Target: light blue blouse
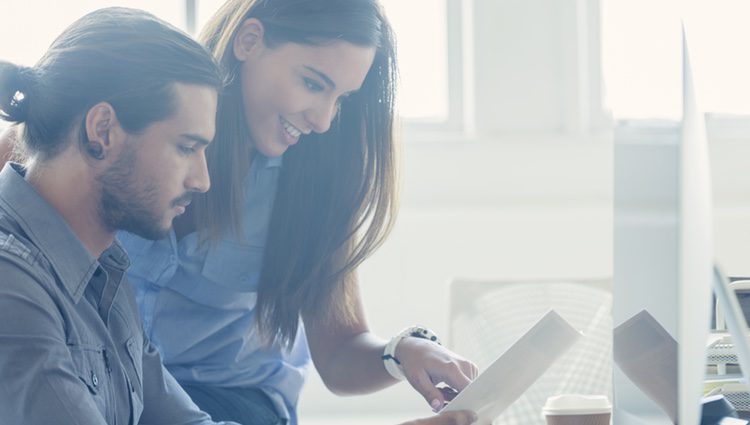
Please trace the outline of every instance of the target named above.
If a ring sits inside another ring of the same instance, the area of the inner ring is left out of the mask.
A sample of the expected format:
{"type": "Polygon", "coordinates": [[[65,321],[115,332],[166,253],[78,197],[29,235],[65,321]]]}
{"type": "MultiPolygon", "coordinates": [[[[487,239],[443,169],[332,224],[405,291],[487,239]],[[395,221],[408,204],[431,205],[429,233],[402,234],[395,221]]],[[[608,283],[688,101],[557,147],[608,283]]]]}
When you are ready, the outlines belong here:
{"type": "Polygon", "coordinates": [[[177,242],[173,231],[163,240],[149,241],[122,231],[118,236],[132,261],[128,272],[147,335],[160,351],[166,367],[181,383],[221,386],[252,386],[264,390],[275,403],[280,413],[293,425],[297,422],[296,405],[311,360],[303,325],[290,351],[279,345],[263,347],[253,321],[265,242],[281,164],[281,158],[267,158],[256,154],[245,182],[245,215],[243,221],[244,240],[225,239],[210,249],[199,249],[195,232],[177,242]]]}

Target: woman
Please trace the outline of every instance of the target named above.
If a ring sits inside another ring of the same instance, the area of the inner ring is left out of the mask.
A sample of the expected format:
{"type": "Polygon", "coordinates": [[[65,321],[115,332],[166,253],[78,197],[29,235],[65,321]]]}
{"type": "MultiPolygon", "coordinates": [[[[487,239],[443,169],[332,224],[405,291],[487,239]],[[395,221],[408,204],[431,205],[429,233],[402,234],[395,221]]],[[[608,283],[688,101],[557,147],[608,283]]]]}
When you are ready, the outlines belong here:
{"type": "MultiPolygon", "coordinates": [[[[434,385],[442,382],[460,391],[476,376],[476,366],[454,354],[412,330],[387,343],[369,332],[363,313],[355,271],[357,266],[381,244],[391,227],[395,211],[395,151],[392,133],[395,60],[393,34],[376,0],[228,0],[207,25],[200,38],[230,73],[231,82],[219,100],[216,138],[207,151],[212,190],[195,198],[168,238],[154,243],[125,233],[119,236],[132,260],[129,272],[147,334],[159,349],[167,367],[196,402],[216,420],[231,420],[245,424],[297,423],[296,406],[310,358],[329,389],[338,394],[361,394],[383,389],[404,376],[436,411],[444,405],[445,395],[434,385]]],[[[451,416],[438,416],[434,421],[459,420],[451,416]]]]}

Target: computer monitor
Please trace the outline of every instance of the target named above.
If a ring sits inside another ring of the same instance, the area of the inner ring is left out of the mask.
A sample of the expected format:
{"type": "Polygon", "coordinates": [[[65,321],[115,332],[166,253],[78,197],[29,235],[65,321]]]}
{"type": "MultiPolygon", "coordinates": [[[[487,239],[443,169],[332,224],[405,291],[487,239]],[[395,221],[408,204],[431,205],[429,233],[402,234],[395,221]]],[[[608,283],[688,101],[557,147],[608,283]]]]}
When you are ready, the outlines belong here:
{"type": "MultiPolygon", "coordinates": [[[[615,174],[613,323],[615,328],[645,310],[676,340],[676,399],[675,414],[681,425],[698,425],[700,421],[700,404],[705,367],[705,347],[710,324],[712,268],[712,215],[708,150],[703,117],[697,106],[687,40],[683,28],[683,117],[679,123],[641,121],[622,123],[615,129],[615,174]]],[[[614,422],[619,425],[646,424],[650,425],[669,424],[673,422],[663,409],[616,366],[613,379],[615,401],[614,422]]]]}

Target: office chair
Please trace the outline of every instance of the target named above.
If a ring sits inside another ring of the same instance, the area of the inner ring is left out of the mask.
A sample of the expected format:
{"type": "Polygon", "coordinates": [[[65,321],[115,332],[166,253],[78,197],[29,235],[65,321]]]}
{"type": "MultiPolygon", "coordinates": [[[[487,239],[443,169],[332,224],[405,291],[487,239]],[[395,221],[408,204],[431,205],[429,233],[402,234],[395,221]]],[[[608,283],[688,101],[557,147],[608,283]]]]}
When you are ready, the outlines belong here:
{"type": "MultiPolygon", "coordinates": [[[[466,354],[482,371],[549,310],[553,309],[586,335],[558,361],[493,423],[497,425],[543,425],[545,422],[541,415],[542,407],[549,396],[566,393],[606,395],[612,401],[612,296],[610,279],[586,280],[498,281],[480,281],[457,279],[451,283],[449,346],[457,352],[466,354]]],[[[530,364],[518,367],[535,367],[530,364]]]]}

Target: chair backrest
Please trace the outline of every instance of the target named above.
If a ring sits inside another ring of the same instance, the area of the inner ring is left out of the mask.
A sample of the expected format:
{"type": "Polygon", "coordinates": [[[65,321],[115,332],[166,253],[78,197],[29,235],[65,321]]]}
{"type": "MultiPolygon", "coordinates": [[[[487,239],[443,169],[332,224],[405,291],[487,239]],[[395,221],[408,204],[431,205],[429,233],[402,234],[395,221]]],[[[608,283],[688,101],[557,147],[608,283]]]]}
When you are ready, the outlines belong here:
{"type": "MultiPolygon", "coordinates": [[[[560,359],[493,423],[504,425],[543,425],[545,422],[541,415],[542,407],[549,396],[561,394],[579,394],[606,395],[612,401],[612,300],[611,279],[515,281],[482,281],[458,279],[451,282],[451,316],[449,344],[452,349],[469,357],[482,370],[501,354],[550,309],[554,309],[575,327],[584,333],[584,337],[560,359]]],[[[518,367],[535,367],[530,364],[518,367]]]]}

